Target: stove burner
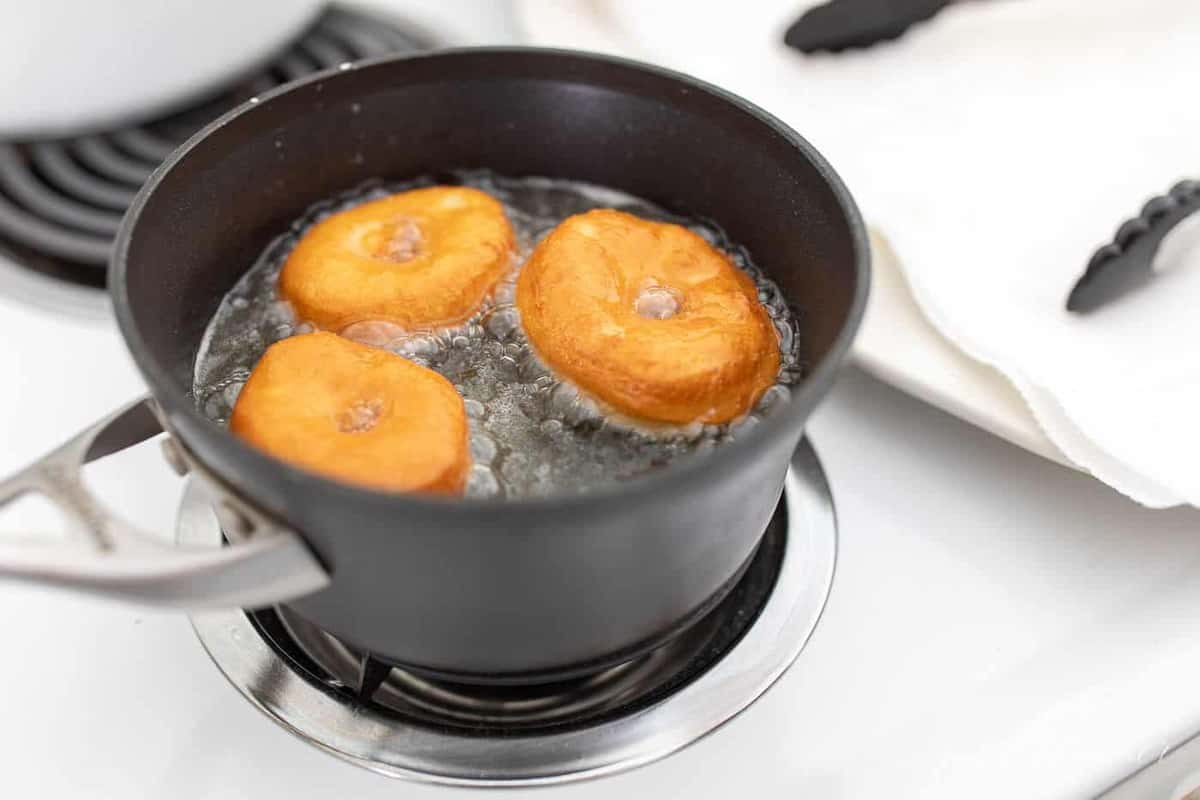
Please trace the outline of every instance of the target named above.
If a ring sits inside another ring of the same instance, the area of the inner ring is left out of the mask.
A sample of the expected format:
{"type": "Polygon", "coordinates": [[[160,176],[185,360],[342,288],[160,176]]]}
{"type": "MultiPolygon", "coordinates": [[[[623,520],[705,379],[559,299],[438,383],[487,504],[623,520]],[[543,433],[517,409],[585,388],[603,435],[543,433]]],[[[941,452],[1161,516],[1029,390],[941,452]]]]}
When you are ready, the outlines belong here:
{"type": "MultiPolygon", "coordinates": [[[[191,618],[203,645],[236,688],[268,716],[309,743],[353,763],[383,774],[444,784],[506,786],[557,783],[614,773],[659,759],[712,731],[757,699],[796,658],[817,623],[831,584],[836,546],[836,524],[827,484],[815,453],[804,441],[793,457],[784,496],[754,558],[732,592],[699,623],[656,651],[590,676],[532,687],[473,686],[433,680],[360,654],[286,609],[200,613],[191,618]]],[[[190,485],[179,516],[179,541],[188,544],[218,544],[222,534],[198,485],[190,485]]]]}
{"type": "Polygon", "coordinates": [[[648,654],[580,678],[526,686],[471,685],[440,680],[382,662],[351,649],[331,635],[285,608],[254,612],[250,616],[260,632],[292,668],[311,681],[342,696],[348,702],[371,706],[380,712],[406,722],[464,729],[474,735],[544,731],[554,728],[579,727],[627,715],[684,686],[729,652],[757,617],[772,590],[782,562],[787,534],[787,508],[781,501],[752,560],[730,593],[708,614],[676,638],[648,654]]]}
{"type": "Polygon", "coordinates": [[[138,126],[62,140],[0,143],[0,255],[31,271],[58,282],[95,289],[104,288],[107,259],[121,218],[142,184],[163,159],[207,122],[255,95],[326,68],[383,54],[415,52],[428,48],[428,43],[376,17],[331,6],[289,50],[265,68],[199,104],[138,126]]]}

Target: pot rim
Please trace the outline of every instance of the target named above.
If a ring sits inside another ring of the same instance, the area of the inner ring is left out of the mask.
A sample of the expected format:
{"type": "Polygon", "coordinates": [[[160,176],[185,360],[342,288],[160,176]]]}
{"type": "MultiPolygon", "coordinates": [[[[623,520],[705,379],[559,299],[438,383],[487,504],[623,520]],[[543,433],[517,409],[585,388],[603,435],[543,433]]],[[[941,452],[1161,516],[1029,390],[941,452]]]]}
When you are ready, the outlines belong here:
{"type": "MultiPolygon", "coordinates": [[[[570,49],[520,46],[457,47],[411,55],[378,57],[324,70],[256,96],[223,114],[196,132],[156,168],[135,196],[119,227],[109,266],[108,287],[120,331],[135,362],[156,400],[163,405],[167,420],[180,413],[198,426],[207,426],[238,457],[279,473],[289,485],[301,487],[316,481],[325,495],[346,503],[443,513],[477,513],[490,508],[538,512],[563,510],[574,514],[619,500],[663,491],[692,481],[705,472],[734,469],[769,442],[786,436],[795,416],[817,401],[830,387],[849,350],[864,315],[870,280],[870,253],[865,226],[851,194],[827,160],[799,133],[765,110],[731,92],[681,72],[627,58],[570,49]],[[855,288],[848,313],[837,336],[811,372],[804,376],[781,411],[767,416],[745,436],[697,458],[682,460],[666,469],[626,482],[599,486],[585,492],[544,497],[492,498],[449,497],[412,493],[387,493],[332,480],[258,451],[201,414],[187,392],[179,390],[163,365],[153,358],[133,316],[126,283],[128,256],[142,213],[169,172],[216,131],[291,92],[361,70],[381,68],[396,62],[441,60],[480,55],[568,58],[644,73],[708,95],[761,123],[801,152],[826,182],[850,227],[854,250],[855,288]]],[[[185,446],[189,442],[172,429],[185,446]]]]}

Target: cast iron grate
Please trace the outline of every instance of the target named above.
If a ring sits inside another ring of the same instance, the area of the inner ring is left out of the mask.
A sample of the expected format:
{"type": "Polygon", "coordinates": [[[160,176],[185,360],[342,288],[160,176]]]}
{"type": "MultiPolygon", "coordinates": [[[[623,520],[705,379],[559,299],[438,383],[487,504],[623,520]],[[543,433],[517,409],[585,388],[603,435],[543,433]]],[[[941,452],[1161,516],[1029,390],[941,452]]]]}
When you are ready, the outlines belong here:
{"type": "Polygon", "coordinates": [[[23,267],[63,281],[103,289],[107,260],[120,220],[141,185],[168,154],[210,120],[245,100],[275,87],[339,64],[387,54],[417,52],[430,46],[419,37],[377,17],[343,8],[330,7],[279,57],[257,73],[244,78],[203,102],[133,127],[56,140],[13,142],[0,141],[0,255],[23,267]]]}

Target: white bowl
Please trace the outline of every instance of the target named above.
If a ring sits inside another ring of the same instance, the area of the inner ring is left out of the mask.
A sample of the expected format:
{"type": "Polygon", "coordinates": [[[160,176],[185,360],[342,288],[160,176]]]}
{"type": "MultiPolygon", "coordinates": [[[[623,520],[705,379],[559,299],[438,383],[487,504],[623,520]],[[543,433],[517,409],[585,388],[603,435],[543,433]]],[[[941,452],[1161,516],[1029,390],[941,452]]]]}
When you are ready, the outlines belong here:
{"type": "Polygon", "coordinates": [[[128,122],[179,105],[264,62],[309,24],[321,6],[320,0],[202,0],[38,0],[6,4],[0,19],[0,72],[4,85],[0,107],[0,138],[19,138],[70,133],[128,122]]]}

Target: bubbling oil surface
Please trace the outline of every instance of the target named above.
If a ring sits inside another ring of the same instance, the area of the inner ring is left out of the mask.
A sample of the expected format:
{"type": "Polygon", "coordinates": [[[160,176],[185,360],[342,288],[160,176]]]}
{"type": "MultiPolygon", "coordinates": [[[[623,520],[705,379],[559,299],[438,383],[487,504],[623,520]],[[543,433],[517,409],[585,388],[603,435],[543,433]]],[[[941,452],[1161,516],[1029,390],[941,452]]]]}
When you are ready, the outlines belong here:
{"type": "MultiPolygon", "coordinates": [[[[517,253],[512,272],[471,320],[453,329],[404,334],[381,345],[447,377],[463,397],[469,421],[472,465],[466,495],[476,497],[521,497],[583,492],[605,484],[630,480],[735,440],[788,400],[790,388],[802,378],[795,311],[745,252],[713,224],[677,217],[641,199],[614,190],[576,182],[541,178],[509,179],[484,171],[456,172],[453,181],[485,191],[502,202],[517,236],[517,253]],[[536,358],[524,336],[515,304],[515,284],[519,268],[538,241],[566,217],[596,208],[614,208],[646,218],[685,225],[724,252],[755,281],[759,298],[778,331],[781,353],[781,373],[750,414],[730,424],[651,429],[603,412],[569,384],[559,380],[536,358]]],[[[278,275],[289,252],[311,225],[338,211],[393,193],[435,184],[432,179],[400,183],[373,181],[313,207],[270,246],[220,304],[199,347],[194,374],[194,396],[201,411],[217,424],[227,424],[241,387],[268,346],[282,338],[311,330],[277,294],[278,275]]]]}

